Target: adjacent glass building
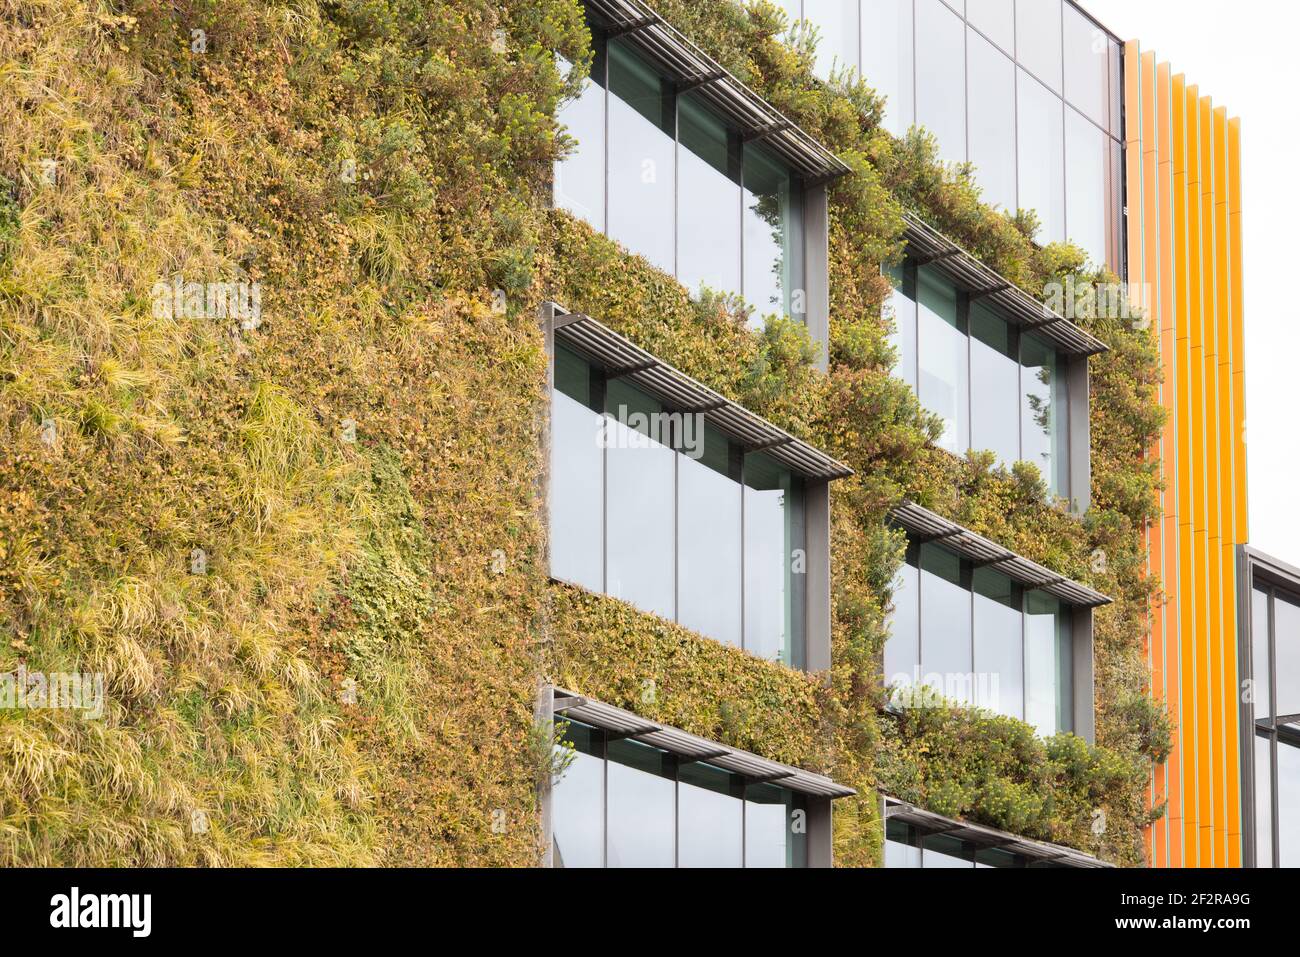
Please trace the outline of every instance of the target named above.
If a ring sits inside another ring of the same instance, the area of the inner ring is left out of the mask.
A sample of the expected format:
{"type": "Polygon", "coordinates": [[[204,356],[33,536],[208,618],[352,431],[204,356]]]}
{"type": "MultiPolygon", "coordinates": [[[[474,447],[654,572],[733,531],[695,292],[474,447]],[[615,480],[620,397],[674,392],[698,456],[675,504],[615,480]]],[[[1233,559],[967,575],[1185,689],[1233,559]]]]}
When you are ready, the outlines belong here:
{"type": "Polygon", "coordinates": [[[1124,157],[1122,56],[1119,41],[1068,0],[781,0],[792,22],[801,21],[818,34],[816,69],[825,79],[850,70],[886,97],[886,126],[899,136],[915,124],[935,134],[943,160],[970,163],[987,202],[1007,210],[1035,210],[1040,218],[1039,243],[1072,240],[1086,250],[1093,262],[1124,274],[1124,157]]]}

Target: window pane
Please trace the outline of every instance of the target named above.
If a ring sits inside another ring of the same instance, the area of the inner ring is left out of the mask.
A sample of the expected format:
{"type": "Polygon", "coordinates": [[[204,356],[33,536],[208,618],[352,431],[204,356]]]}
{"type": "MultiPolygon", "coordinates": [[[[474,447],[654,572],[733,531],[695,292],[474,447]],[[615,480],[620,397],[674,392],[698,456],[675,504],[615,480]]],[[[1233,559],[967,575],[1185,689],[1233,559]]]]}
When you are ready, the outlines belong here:
{"type": "Polygon", "coordinates": [[[598,592],[604,590],[603,569],[604,558],[603,519],[604,453],[600,442],[605,418],[556,389],[552,397],[550,507],[550,570],[552,576],[598,592]]]}
{"type": "Polygon", "coordinates": [[[609,43],[609,167],[608,234],[635,253],[671,274],[674,270],[674,123],[673,98],[668,83],[619,42],[609,43]]]}
{"type": "Polygon", "coordinates": [[[1273,820],[1271,749],[1270,738],[1256,734],[1254,751],[1255,771],[1255,813],[1256,867],[1273,867],[1272,830],[1273,820]]]}
{"type": "Polygon", "coordinates": [[[969,704],[972,700],[970,681],[972,668],[971,625],[971,597],[968,567],[955,555],[931,544],[922,544],[920,551],[921,634],[921,678],[948,699],[969,704]]]}
{"type": "Polygon", "coordinates": [[[869,7],[869,15],[862,18],[861,42],[863,78],[878,93],[886,98],[883,126],[894,135],[901,135],[914,125],[913,0],[877,0],[869,7]]]}
{"type": "Polygon", "coordinates": [[[833,72],[841,72],[847,68],[856,72],[859,68],[858,44],[860,31],[859,24],[858,0],[806,0],[804,7],[804,19],[817,28],[818,37],[814,73],[824,80],[829,79],[833,72]]]}
{"type": "Polygon", "coordinates": [[[743,224],[744,261],[744,297],[756,309],[750,323],[761,329],[763,317],[771,313],[789,314],[792,305],[791,291],[803,288],[803,214],[802,189],[786,167],[760,146],[746,146],[744,150],[744,201],[743,224]]]}
{"type": "Polygon", "coordinates": [[[893,610],[889,625],[889,634],[884,651],[884,676],[886,683],[902,687],[919,681],[917,670],[920,664],[919,604],[918,570],[912,553],[914,549],[909,549],[909,560],[902,564],[895,579],[893,598],[893,610]]]}
{"type": "Polygon", "coordinates": [[[1068,684],[1071,671],[1068,612],[1055,597],[1039,592],[1029,592],[1026,596],[1026,614],[1025,618],[1026,720],[1045,737],[1071,728],[1072,696],[1068,684]]]}
{"type": "Polygon", "coordinates": [[[607,395],[607,485],[607,593],[669,619],[674,617],[674,539],[673,517],[675,452],[650,437],[650,424],[661,411],[657,402],[619,381],[611,382],[607,395]]]}
{"type": "Polygon", "coordinates": [[[745,460],[744,547],[745,609],[744,626],[746,650],[763,658],[791,663],[797,638],[802,642],[801,614],[796,616],[795,591],[803,586],[807,574],[794,574],[792,557],[795,549],[804,547],[802,540],[802,491],[789,471],[764,454],[750,454],[745,460]]]}
{"type": "MultiPolygon", "coordinates": [[[[577,140],[576,151],[566,159],[556,162],[554,173],[554,203],[557,208],[564,209],[585,220],[600,232],[605,229],[605,105],[603,45],[596,43],[596,55],[592,68],[592,77],[586,80],[580,97],[566,104],[557,114],[557,123],[567,128],[568,135],[577,140]]],[[[572,67],[569,63],[559,58],[560,69],[566,72],[572,67]]]]}
{"type": "Polygon", "coordinates": [[[740,188],[740,146],[738,137],[729,133],[722,123],[689,95],[679,98],[678,200],[678,278],[693,294],[698,292],[702,284],[719,291],[738,294],[741,290],[740,188]]]}
{"type": "Polygon", "coordinates": [[[1062,87],[1062,33],[1061,0],[1020,0],[1016,5],[1017,41],[1016,53],[1018,61],[1059,95],[1062,87]]]}
{"type": "Polygon", "coordinates": [[[1277,699],[1275,713],[1279,716],[1300,714],[1300,606],[1280,594],[1275,594],[1274,605],[1275,684],[1277,699]]]}
{"type": "Polygon", "coordinates": [[[916,390],[917,380],[917,311],[914,273],[899,266],[889,266],[884,270],[894,283],[894,289],[891,295],[889,307],[895,328],[889,335],[889,341],[896,351],[898,358],[894,368],[894,374],[916,390]]]}
{"type": "Polygon", "coordinates": [[[704,764],[685,764],[680,768],[678,791],[678,867],[741,867],[744,823],[742,798],[744,789],[743,779],[726,771],[704,764]]]}
{"type": "Polygon", "coordinates": [[[782,868],[792,866],[794,845],[791,829],[792,815],[791,792],[766,784],[751,784],[745,790],[745,867],[750,868],[782,868]]]}
{"type": "Polygon", "coordinates": [[[1277,745],[1277,770],[1278,792],[1277,812],[1278,824],[1278,859],[1280,867],[1300,867],[1300,747],[1279,737],[1277,745]]]}
{"type": "Polygon", "coordinates": [[[974,164],[975,179],[982,189],[986,202],[1011,212],[1016,210],[1016,164],[1015,69],[1012,60],[975,32],[971,30],[968,34],[968,93],[970,161],[974,164]]]}
{"type": "Polygon", "coordinates": [[[1251,631],[1252,635],[1252,691],[1254,714],[1257,719],[1272,715],[1271,703],[1269,641],[1268,597],[1267,593],[1258,589],[1252,589],[1251,631]]]}
{"type": "Polygon", "coordinates": [[[921,850],[913,830],[910,826],[896,820],[886,820],[886,838],[884,867],[889,868],[921,868],[921,850]]]}
{"type": "Polygon", "coordinates": [[[604,850],[604,780],[603,735],[599,730],[569,721],[562,738],[575,746],[575,757],[560,780],[554,783],[552,793],[552,817],[554,852],[554,866],[570,868],[581,867],[602,867],[604,850]]]}
{"type": "Polygon", "coordinates": [[[934,134],[938,139],[940,159],[949,162],[964,162],[966,158],[965,62],[964,38],[965,30],[961,19],[939,0],[916,0],[916,122],[934,134]]]}
{"type": "Polygon", "coordinates": [[[1044,244],[1064,240],[1063,102],[1021,69],[1017,70],[1019,208],[1037,212],[1041,228],[1035,239],[1044,244]]]}
{"type": "Polygon", "coordinates": [[[1068,436],[1066,390],[1063,364],[1053,349],[1032,333],[1021,338],[1021,459],[1037,465],[1052,494],[1067,495],[1069,490],[1067,444],[1068,436]]]}
{"type": "Polygon", "coordinates": [[[1107,184],[1107,155],[1112,145],[1104,133],[1072,108],[1066,108],[1066,180],[1067,196],[1066,217],[1069,239],[1085,250],[1095,265],[1105,265],[1106,261],[1108,217],[1107,184]]]}
{"type": "Polygon", "coordinates": [[[628,740],[617,740],[608,743],[608,822],[607,867],[673,867],[675,862],[675,774],[673,758],[665,752],[628,740]]]}
{"type": "Polygon", "coordinates": [[[1018,332],[1004,320],[976,302],[970,309],[971,390],[971,447],[978,450],[992,450],[1000,462],[1009,465],[1019,460],[1020,426],[1018,391],[1018,332]]]}
{"type": "Polygon", "coordinates": [[[957,839],[943,835],[928,835],[922,838],[922,868],[974,868],[973,852],[965,843],[957,839]]]}
{"type": "Polygon", "coordinates": [[[1070,4],[1066,4],[1064,14],[1064,86],[1066,100],[1104,129],[1108,127],[1108,67],[1111,42],[1104,32],[1070,4]]]}
{"type": "Polygon", "coordinates": [[[973,575],[974,660],[976,705],[1013,717],[1024,718],[1023,692],[1024,676],[1021,589],[1011,579],[988,568],[975,568],[973,575]]]}
{"type": "Polygon", "coordinates": [[[1015,0],[967,0],[966,17],[970,24],[978,29],[1006,52],[1010,54],[1014,52],[1015,31],[1015,0]]]}
{"type": "Polygon", "coordinates": [[[727,473],[731,465],[727,439],[708,427],[705,432],[704,457],[698,461],[679,454],[678,532],[679,536],[678,573],[679,620],[682,625],[729,644],[741,646],[741,558],[741,489],[738,472],[727,473]]]}
{"type": "Polygon", "coordinates": [[[944,419],[944,431],[938,443],[942,448],[963,456],[969,445],[968,341],[958,315],[956,290],[929,267],[922,267],[918,272],[918,317],[919,399],[924,408],[944,419]]]}

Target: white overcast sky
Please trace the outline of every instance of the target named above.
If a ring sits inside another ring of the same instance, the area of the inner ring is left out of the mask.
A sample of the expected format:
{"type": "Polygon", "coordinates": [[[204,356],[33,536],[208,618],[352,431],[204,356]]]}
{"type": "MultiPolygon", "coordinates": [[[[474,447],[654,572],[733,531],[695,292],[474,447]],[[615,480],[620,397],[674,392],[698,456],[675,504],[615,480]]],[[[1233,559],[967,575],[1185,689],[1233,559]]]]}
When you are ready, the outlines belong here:
{"type": "Polygon", "coordinates": [[[1220,104],[1242,121],[1243,206],[1248,467],[1251,544],[1289,563],[1300,566],[1300,364],[1296,364],[1300,335],[1296,289],[1291,283],[1300,281],[1300,258],[1293,235],[1300,227],[1300,211],[1295,170],[1300,157],[1298,114],[1291,78],[1297,67],[1296,37],[1300,36],[1300,2],[1281,0],[1081,0],[1084,7],[1123,40],[1135,39],[1220,104]]]}

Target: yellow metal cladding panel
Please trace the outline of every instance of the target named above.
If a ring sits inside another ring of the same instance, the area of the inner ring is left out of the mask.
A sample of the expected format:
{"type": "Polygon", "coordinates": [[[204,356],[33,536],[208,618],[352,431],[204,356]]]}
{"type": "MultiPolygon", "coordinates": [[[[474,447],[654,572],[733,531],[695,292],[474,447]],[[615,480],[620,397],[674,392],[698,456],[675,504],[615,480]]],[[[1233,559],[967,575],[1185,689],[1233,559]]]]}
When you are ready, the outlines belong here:
{"type": "Polygon", "coordinates": [[[1227,113],[1133,42],[1124,48],[1130,283],[1148,285],[1153,331],[1165,370],[1159,395],[1170,416],[1155,451],[1161,458],[1163,519],[1148,530],[1149,569],[1162,580],[1167,604],[1152,614],[1149,648],[1152,693],[1166,703],[1174,730],[1174,748],[1166,765],[1152,777],[1152,804],[1167,802],[1167,824],[1152,826],[1148,844],[1152,864],[1172,866],[1240,866],[1240,759],[1238,743],[1235,546],[1246,539],[1244,408],[1243,404],[1239,125],[1227,113]]]}

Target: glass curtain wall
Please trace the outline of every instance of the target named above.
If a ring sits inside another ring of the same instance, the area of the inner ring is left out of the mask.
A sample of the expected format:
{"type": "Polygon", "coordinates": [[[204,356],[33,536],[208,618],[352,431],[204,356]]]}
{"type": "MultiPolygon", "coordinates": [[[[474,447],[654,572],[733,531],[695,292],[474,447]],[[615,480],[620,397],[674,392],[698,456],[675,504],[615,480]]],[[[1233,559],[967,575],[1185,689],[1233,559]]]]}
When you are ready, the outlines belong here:
{"type": "Polygon", "coordinates": [[[884,867],[889,868],[959,868],[971,869],[994,868],[1039,868],[1052,866],[1003,849],[981,847],[973,843],[942,834],[924,832],[913,825],[897,820],[887,820],[886,825],[886,838],[884,867]]]}
{"type": "Polygon", "coordinates": [[[720,641],[795,667],[805,667],[806,551],[806,492],[804,479],[763,452],[747,452],[697,416],[675,413],[621,379],[606,380],[602,371],[562,345],[557,345],[552,410],[550,515],[552,576],[626,601],[720,641]]]}
{"type": "Polygon", "coordinates": [[[1251,677],[1249,701],[1254,720],[1253,768],[1245,772],[1253,775],[1255,856],[1257,867],[1300,867],[1300,595],[1277,587],[1258,584],[1252,589],[1250,659],[1244,670],[1251,677]]]}
{"type": "Polygon", "coordinates": [[[694,294],[705,288],[740,296],[752,309],[751,324],[759,328],[768,314],[804,316],[804,183],[762,143],[748,142],[691,92],[680,94],[625,42],[605,40],[597,34],[592,39],[597,54],[583,93],[560,110],[557,119],[578,146],[554,167],[554,202],[672,275],[694,294]]]}
{"type": "Polygon", "coordinates": [[[1123,149],[1121,44],[1067,0],[816,0],[783,0],[790,23],[804,22],[791,36],[818,39],[814,71],[825,80],[837,72],[859,75],[886,99],[885,125],[897,136],[918,124],[935,135],[942,160],[973,163],[975,178],[988,202],[1010,211],[1025,209],[1038,212],[1040,243],[1071,239],[1087,251],[1094,263],[1122,272],[1123,149]]]}
{"type": "Polygon", "coordinates": [[[1024,332],[979,302],[971,303],[934,268],[909,262],[887,271],[896,285],[890,302],[895,327],[889,338],[898,358],[894,373],[914,387],[924,408],[940,417],[944,430],[937,444],[955,454],[964,455],[967,450],[992,450],[1003,465],[1025,460],[1037,465],[1052,494],[1069,497],[1069,415],[1067,360],[1038,335],[1024,332]]]}
{"type": "Polygon", "coordinates": [[[1024,720],[1045,736],[1073,730],[1072,607],[1045,593],[1027,589],[988,566],[979,567],[936,544],[912,542],[894,585],[889,634],[884,653],[885,681],[895,688],[894,702],[905,706],[910,702],[926,703],[927,697],[916,693],[921,687],[950,700],[1024,720]]]}
{"type": "Polygon", "coordinates": [[[552,787],[553,864],[559,867],[803,867],[807,865],[807,801],[802,795],[769,783],[757,783],[706,763],[680,761],[670,753],[631,740],[618,738],[578,722],[563,722],[563,739],[574,746],[574,761],[552,787]]]}

